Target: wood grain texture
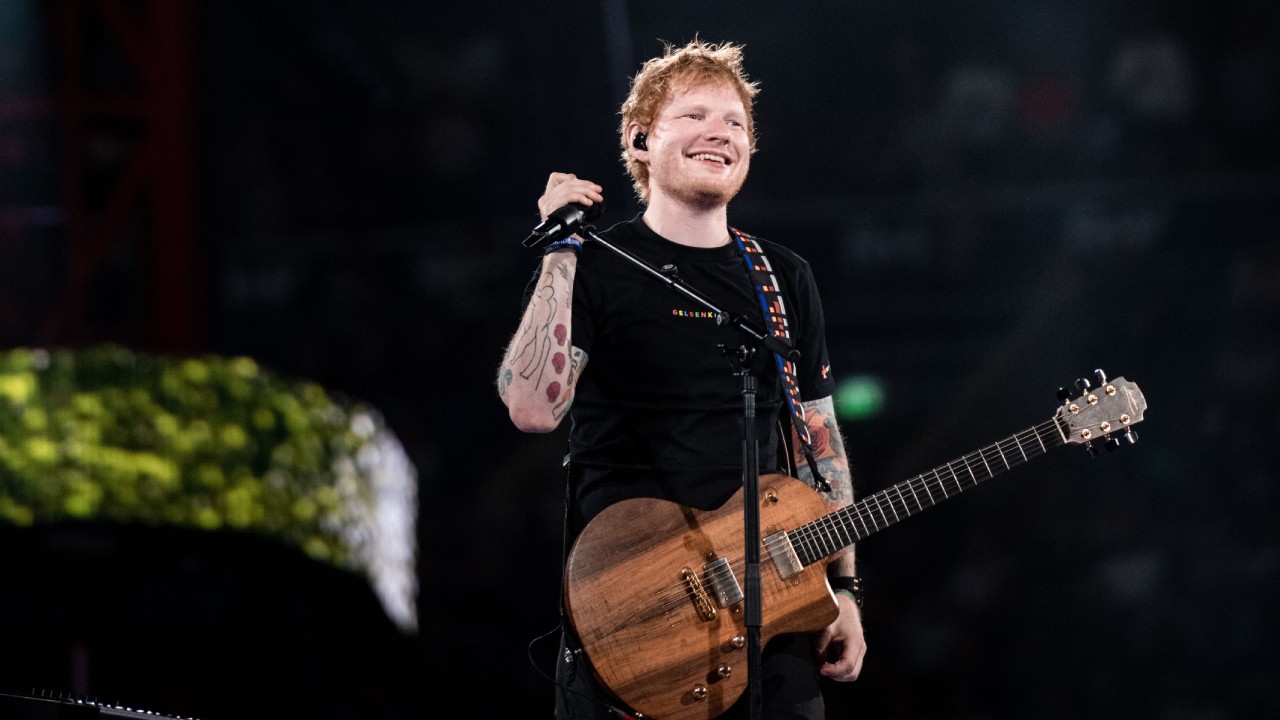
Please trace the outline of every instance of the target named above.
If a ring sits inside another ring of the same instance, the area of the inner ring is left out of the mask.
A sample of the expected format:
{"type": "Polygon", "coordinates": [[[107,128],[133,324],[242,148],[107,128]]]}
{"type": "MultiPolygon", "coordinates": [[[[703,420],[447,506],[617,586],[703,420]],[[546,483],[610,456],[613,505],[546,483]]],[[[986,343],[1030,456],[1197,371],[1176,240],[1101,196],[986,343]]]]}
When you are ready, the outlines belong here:
{"type": "MultiPolygon", "coordinates": [[[[734,637],[746,637],[743,602],[719,608],[711,620],[699,612],[681,572],[687,568],[701,575],[707,562],[722,557],[729,560],[740,586],[745,582],[742,489],[719,508],[705,512],[666,501],[644,498],[618,502],[595,517],[573,545],[566,568],[566,606],[570,622],[593,666],[598,679],[634,711],[658,720],[708,720],[726,711],[747,689],[747,645],[735,646],[734,637]],[[718,670],[728,667],[727,678],[718,670]]],[[[820,630],[835,620],[839,610],[825,579],[827,559],[816,562],[788,580],[780,577],[764,548],[760,555],[761,587],[761,648],[779,634],[820,630]]],[[[818,493],[797,479],[770,473],[759,480],[761,537],[791,529],[828,513],[818,493]]]]}

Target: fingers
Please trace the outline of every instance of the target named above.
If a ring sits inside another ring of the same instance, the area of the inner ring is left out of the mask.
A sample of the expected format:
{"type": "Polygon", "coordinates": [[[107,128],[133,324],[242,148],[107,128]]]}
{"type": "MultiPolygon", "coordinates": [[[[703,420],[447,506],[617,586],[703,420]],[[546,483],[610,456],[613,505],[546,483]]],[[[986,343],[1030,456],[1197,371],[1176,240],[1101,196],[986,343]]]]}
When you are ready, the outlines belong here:
{"type": "Polygon", "coordinates": [[[549,177],[546,187],[546,192],[550,192],[554,188],[564,182],[577,179],[575,174],[567,173],[552,172],[549,177]]]}
{"type": "Polygon", "coordinates": [[[573,173],[553,173],[549,177],[545,192],[538,200],[538,206],[541,218],[545,220],[552,212],[570,203],[579,203],[587,206],[603,201],[602,187],[591,181],[577,178],[573,173]]]}
{"type": "Polygon", "coordinates": [[[846,682],[856,680],[860,673],[867,648],[859,627],[840,630],[840,619],[816,635],[815,650],[820,662],[819,670],[822,675],[835,681],[846,682]]]}
{"type": "Polygon", "coordinates": [[[861,652],[851,652],[845,651],[832,662],[823,662],[820,667],[820,673],[824,676],[836,681],[845,682],[856,680],[861,671],[865,654],[861,652]]]}
{"type": "Polygon", "coordinates": [[[833,638],[833,634],[829,628],[820,631],[817,635],[815,645],[815,650],[818,657],[822,658],[826,657],[827,651],[833,638]]]}

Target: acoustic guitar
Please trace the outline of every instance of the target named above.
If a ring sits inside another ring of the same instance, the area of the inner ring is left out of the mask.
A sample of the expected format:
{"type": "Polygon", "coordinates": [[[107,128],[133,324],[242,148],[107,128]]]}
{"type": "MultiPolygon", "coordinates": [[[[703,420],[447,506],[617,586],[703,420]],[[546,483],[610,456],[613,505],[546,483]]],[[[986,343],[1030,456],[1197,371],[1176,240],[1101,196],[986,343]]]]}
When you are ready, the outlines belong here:
{"type": "MultiPolygon", "coordinates": [[[[567,616],[599,680],[638,715],[663,720],[710,720],[728,709],[746,690],[748,665],[743,585],[745,564],[742,490],[718,508],[707,512],[652,498],[625,499],[600,512],[584,529],[569,552],[564,578],[567,616]]],[[[1135,442],[1132,426],[1141,421],[1147,404],[1138,386],[1120,377],[1110,380],[1098,369],[1098,388],[1081,379],[1079,395],[1059,391],[1063,404],[1049,420],[830,512],[818,492],[800,480],[779,473],[759,476],[760,535],[760,648],[782,633],[817,632],[833,622],[839,611],[825,573],[831,554],[1062,445],[1084,445],[1094,454],[1098,443],[1112,450],[1122,437],[1135,442]]]]}

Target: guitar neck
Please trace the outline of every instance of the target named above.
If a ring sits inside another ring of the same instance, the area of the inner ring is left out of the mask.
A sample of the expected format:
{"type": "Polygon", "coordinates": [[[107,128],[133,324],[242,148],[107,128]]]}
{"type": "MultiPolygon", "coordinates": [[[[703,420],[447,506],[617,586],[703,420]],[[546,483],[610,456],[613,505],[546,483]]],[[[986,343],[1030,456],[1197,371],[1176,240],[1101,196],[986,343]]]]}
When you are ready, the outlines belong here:
{"type": "Polygon", "coordinates": [[[1054,418],[921,474],[869,495],[849,506],[789,531],[788,536],[803,566],[807,566],[890,526],[1045,453],[1051,448],[1065,445],[1064,428],[1058,419],[1054,418]]]}

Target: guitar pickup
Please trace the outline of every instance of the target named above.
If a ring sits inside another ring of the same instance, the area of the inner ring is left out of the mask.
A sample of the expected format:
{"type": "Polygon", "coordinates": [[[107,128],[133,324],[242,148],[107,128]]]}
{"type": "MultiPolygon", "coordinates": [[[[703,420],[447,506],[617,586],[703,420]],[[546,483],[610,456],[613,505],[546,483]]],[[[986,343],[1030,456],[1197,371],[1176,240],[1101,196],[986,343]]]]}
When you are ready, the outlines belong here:
{"type": "Polygon", "coordinates": [[[801,572],[804,568],[786,531],[781,531],[764,537],[763,544],[765,549],[782,579],[788,579],[801,572]]]}
{"type": "Polygon", "coordinates": [[[728,607],[743,600],[744,594],[731,566],[724,557],[722,557],[704,565],[704,577],[708,578],[711,589],[715,596],[720,607],[728,607]]]}

